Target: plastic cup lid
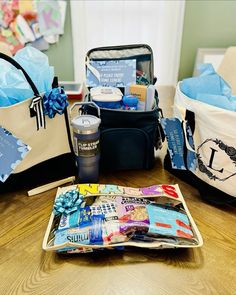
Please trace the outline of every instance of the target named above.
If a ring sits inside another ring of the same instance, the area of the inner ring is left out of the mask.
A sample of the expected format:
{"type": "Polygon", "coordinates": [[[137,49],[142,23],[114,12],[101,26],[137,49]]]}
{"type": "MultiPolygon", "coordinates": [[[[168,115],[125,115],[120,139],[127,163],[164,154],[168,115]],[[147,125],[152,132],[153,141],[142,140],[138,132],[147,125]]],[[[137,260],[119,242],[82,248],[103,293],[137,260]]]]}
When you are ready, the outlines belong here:
{"type": "Polygon", "coordinates": [[[90,115],[80,115],[82,116],[78,116],[73,119],[72,119],[71,123],[74,128],[81,130],[97,130],[101,122],[101,119],[97,117],[90,115]]]}

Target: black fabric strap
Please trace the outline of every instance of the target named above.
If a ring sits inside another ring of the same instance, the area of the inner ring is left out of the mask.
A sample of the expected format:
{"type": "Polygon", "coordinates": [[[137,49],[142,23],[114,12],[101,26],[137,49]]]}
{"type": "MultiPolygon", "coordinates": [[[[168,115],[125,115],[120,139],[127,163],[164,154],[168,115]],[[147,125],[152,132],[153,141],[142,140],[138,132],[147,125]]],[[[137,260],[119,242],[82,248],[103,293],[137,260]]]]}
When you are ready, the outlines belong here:
{"type": "Polygon", "coordinates": [[[187,110],[186,111],[185,120],[187,121],[189,126],[190,126],[192,133],[193,134],[194,134],[195,128],[195,116],[194,112],[187,110]]]}
{"type": "Polygon", "coordinates": [[[71,136],[70,126],[69,121],[67,108],[65,108],[64,115],[65,121],[67,132],[69,145],[70,147],[71,152],[74,156],[74,150],[72,141],[71,136]]]}
{"type": "Polygon", "coordinates": [[[187,160],[187,151],[186,138],[184,134],[184,130],[185,126],[184,125],[184,121],[182,121],[181,125],[183,132],[183,138],[184,142],[183,147],[183,158],[186,169],[188,169],[187,160]]]}
{"type": "MultiPolygon", "coordinates": [[[[186,124],[188,124],[189,125],[193,136],[195,129],[195,114],[192,112],[188,110],[186,110],[185,118],[186,124]]],[[[186,169],[188,169],[187,162],[187,152],[188,152],[186,140],[185,134],[183,137],[184,138],[183,155],[184,162],[186,169]]],[[[181,123],[182,129],[183,131],[185,127],[184,125],[184,122],[181,123]]]]}

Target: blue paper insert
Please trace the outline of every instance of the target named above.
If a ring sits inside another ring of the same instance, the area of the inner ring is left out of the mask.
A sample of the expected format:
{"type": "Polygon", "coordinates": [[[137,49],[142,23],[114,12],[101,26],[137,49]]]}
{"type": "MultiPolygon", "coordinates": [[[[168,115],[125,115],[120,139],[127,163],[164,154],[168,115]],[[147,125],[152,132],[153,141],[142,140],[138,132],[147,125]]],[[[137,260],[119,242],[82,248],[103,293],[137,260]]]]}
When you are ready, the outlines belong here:
{"type": "Polygon", "coordinates": [[[4,128],[0,126],[0,181],[5,182],[10,175],[21,162],[28,153],[29,152],[31,148],[21,140],[16,137],[10,132],[4,128]]]}
{"type": "Polygon", "coordinates": [[[87,86],[92,87],[102,86],[123,87],[130,84],[136,84],[136,59],[130,59],[128,60],[107,60],[101,61],[103,60],[95,61],[91,60],[87,69],[86,78],[87,86]]]}

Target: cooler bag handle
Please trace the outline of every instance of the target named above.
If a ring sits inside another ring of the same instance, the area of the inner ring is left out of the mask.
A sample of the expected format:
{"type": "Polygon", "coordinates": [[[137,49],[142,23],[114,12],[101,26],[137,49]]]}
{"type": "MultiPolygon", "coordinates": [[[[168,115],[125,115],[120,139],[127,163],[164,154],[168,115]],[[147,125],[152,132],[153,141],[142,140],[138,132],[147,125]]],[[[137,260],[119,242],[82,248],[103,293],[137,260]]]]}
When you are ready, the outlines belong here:
{"type": "Polygon", "coordinates": [[[26,80],[30,86],[33,92],[35,97],[33,98],[31,103],[30,106],[30,116],[32,117],[36,116],[37,130],[41,129],[39,128],[44,128],[46,127],[45,118],[43,111],[43,107],[42,98],[39,93],[39,92],[34,83],[30,77],[21,65],[12,58],[9,56],[0,52],[0,58],[8,62],[16,68],[22,71],[23,74],[26,80]]]}
{"type": "Polygon", "coordinates": [[[79,106],[88,105],[93,105],[97,110],[98,117],[100,118],[100,108],[93,102],[86,102],[82,101],[84,102],[77,102],[72,105],[70,109],[70,114],[75,107],[81,105],[79,106]]]}

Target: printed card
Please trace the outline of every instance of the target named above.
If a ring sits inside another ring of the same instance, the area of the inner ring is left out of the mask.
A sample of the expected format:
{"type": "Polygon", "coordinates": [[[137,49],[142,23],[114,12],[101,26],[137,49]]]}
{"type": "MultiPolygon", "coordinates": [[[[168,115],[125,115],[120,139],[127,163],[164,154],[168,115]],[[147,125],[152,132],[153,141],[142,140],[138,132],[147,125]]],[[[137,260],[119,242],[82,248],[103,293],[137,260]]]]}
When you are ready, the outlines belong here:
{"type": "Polygon", "coordinates": [[[0,181],[5,182],[10,175],[14,170],[21,162],[25,157],[27,155],[31,148],[21,140],[16,137],[10,132],[4,128],[0,126],[0,181]]]}
{"type": "Polygon", "coordinates": [[[136,84],[136,62],[135,58],[130,60],[114,60],[100,61],[102,60],[96,61],[90,61],[87,67],[86,79],[87,81],[87,86],[92,87],[101,86],[124,87],[130,84],[136,84]]]}

